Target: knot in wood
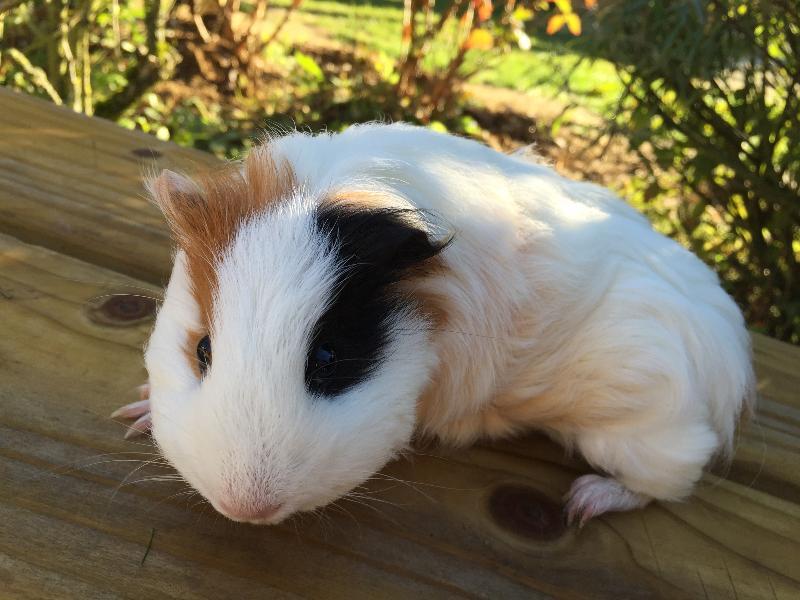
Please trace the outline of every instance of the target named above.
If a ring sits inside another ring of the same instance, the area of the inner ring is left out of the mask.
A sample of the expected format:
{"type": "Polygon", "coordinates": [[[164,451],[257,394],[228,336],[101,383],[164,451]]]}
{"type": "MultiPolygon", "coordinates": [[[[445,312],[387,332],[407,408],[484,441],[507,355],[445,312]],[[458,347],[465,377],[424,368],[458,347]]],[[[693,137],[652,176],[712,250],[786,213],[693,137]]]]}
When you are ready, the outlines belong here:
{"type": "Polygon", "coordinates": [[[137,148],[130,151],[136,156],[142,158],[157,159],[161,157],[162,153],[156,150],[149,148],[137,148]]]}
{"type": "Polygon", "coordinates": [[[154,299],[145,296],[130,294],[118,294],[102,299],[99,303],[89,306],[89,315],[92,320],[100,324],[122,326],[135,324],[152,316],[156,309],[156,303],[154,299]]]}
{"type": "Polygon", "coordinates": [[[503,528],[519,536],[534,540],[547,541],[556,539],[564,533],[566,526],[561,507],[535,489],[520,485],[505,484],[500,486],[492,492],[488,502],[490,514],[496,523],[503,528]]]}

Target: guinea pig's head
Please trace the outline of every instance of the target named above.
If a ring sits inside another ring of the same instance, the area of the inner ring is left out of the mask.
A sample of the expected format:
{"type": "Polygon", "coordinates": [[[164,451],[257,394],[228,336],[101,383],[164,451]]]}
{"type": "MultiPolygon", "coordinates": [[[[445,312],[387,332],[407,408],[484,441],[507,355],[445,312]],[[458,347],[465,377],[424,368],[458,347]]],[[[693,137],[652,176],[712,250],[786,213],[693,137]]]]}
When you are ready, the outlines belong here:
{"type": "Polygon", "coordinates": [[[414,429],[416,403],[436,363],[428,323],[407,282],[425,275],[446,243],[434,240],[414,210],[347,199],[340,189],[336,199],[316,197],[296,183],[289,165],[278,166],[261,147],[241,165],[195,180],[166,171],[151,183],[151,191],[170,224],[178,248],[170,283],[145,355],[150,380],[153,435],[160,449],[186,480],[220,512],[237,521],[275,524],[289,515],[327,504],[363,483],[409,443],[414,429]]]}

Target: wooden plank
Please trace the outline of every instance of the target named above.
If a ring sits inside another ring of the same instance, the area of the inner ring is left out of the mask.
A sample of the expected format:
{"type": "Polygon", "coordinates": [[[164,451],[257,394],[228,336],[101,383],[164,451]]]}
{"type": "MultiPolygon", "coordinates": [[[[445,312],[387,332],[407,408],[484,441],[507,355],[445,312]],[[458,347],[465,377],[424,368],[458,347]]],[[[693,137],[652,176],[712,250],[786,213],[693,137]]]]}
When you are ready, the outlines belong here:
{"type": "Polygon", "coordinates": [[[574,477],[589,469],[538,435],[463,450],[421,449],[415,456],[392,463],[367,488],[374,498],[365,505],[342,502],[318,516],[304,516],[277,527],[259,528],[228,523],[173,482],[139,481],[169,473],[156,465],[141,466],[154,450],[147,441],[123,442],[122,427],[105,416],[133,396],[133,388],[145,378],[140,351],[150,328],[149,303],[118,294],[156,295],[169,267],[167,236],[156,210],[141,196],[140,178],[144,169],[216,163],[212,158],[0,89],[0,230],[16,236],[0,236],[0,536],[0,597],[208,597],[421,597],[796,598],[800,590],[800,349],[756,335],[754,341],[762,400],[757,417],[741,434],[734,462],[706,476],[691,501],[681,504],[656,504],[643,511],[605,516],[578,530],[564,528],[559,501],[574,477]]]}
{"type": "MultiPolygon", "coordinates": [[[[537,436],[458,451],[424,449],[414,457],[391,464],[369,487],[376,500],[365,505],[342,502],[319,517],[306,516],[277,527],[259,528],[229,523],[206,507],[179,495],[181,486],[168,482],[120,483],[154,451],[148,443],[122,441],[122,426],[105,415],[132,396],[134,386],[144,379],[140,350],[152,323],[134,319],[128,327],[96,316],[100,296],[119,293],[158,293],[151,285],[0,235],[0,321],[5,325],[0,342],[0,471],[0,572],[31,582],[32,595],[45,594],[51,582],[63,582],[64,588],[131,597],[133,590],[155,597],[217,597],[226,593],[245,598],[265,593],[319,597],[611,597],[790,597],[800,592],[800,515],[796,461],[798,432],[785,430],[800,422],[798,404],[778,401],[794,374],[781,369],[797,366],[792,360],[768,364],[767,410],[783,416],[780,427],[766,422],[744,434],[734,469],[742,472],[742,482],[707,475],[691,503],[659,504],[640,512],[605,516],[580,531],[563,528],[558,500],[584,465],[564,458],[562,449],[537,436]],[[491,505],[511,484],[525,491],[492,511],[491,505]],[[751,462],[771,477],[765,487],[761,475],[750,479],[751,462]],[[143,567],[140,563],[152,530],[155,541],[143,567]],[[773,479],[785,485],[772,492],[773,479]]],[[[128,482],[166,473],[151,465],[136,472],[128,482]]],[[[777,349],[771,341],[757,342],[759,362],[777,349]]]]}
{"type": "Polygon", "coordinates": [[[191,170],[219,162],[208,154],[165,143],[143,133],[125,130],[110,122],[90,118],[4,88],[0,88],[0,230],[30,243],[43,245],[151,282],[161,282],[169,270],[170,258],[166,231],[157,209],[148,202],[141,182],[144,175],[165,168],[191,170]]]}
{"type": "MultiPolygon", "coordinates": [[[[181,489],[167,483],[124,486],[114,493],[127,474],[150,456],[151,446],[121,441],[122,426],[106,417],[115,406],[126,400],[145,375],[141,365],[141,347],[152,323],[135,320],[131,326],[104,325],[89,317],[100,296],[133,291],[147,293],[152,288],[116,274],[4,236],[0,238],[0,317],[5,330],[0,343],[2,389],[0,393],[0,454],[3,484],[0,494],[0,552],[29,564],[31,569],[57,573],[124,596],[142,575],[139,564],[152,528],[158,533],[145,565],[153,571],[146,592],[157,595],[176,589],[202,597],[220,597],[213,586],[192,591],[191,580],[225,581],[234,596],[248,597],[243,579],[260,591],[270,588],[303,595],[334,597],[474,596],[472,588],[507,597],[524,595],[539,585],[523,573],[509,578],[496,572],[494,563],[477,554],[463,561],[459,549],[428,547],[425,533],[398,528],[393,536],[385,533],[396,526],[370,508],[354,505],[339,517],[333,511],[323,520],[312,518],[272,529],[233,525],[201,506],[192,511],[182,497],[167,498],[181,489]],[[201,579],[201,574],[216,569],[220,572],[201,579]],[[189,572],[193,575],[186,581],[177,576],[189,572]],[[43,555],[40,548],[49,546],[54,550],[43,555]]],[[[153,466],[136,474],[134,478],[163,474],[153,466]]]]}

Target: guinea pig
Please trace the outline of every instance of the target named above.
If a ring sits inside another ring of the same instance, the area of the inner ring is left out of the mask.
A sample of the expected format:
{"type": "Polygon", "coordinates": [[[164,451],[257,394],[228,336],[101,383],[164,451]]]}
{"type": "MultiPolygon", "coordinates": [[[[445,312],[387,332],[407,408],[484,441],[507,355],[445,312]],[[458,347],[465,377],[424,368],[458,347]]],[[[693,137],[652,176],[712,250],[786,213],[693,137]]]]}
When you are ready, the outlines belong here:
{"type": "Polygon", "coordinates": [[[501,154],[475,142],[413,126],[368,124],[337,134],[291,134],[264,142],[245,159],[204,175],[189,177],[166,170],[148,184],[169,225],[177,246],[172,274],[144,356],[149,378],[140,401],[116,411],[115,416],[138,418],[131,431],[151,430],[157,446],[183,477],[221,513],[236,521],[271,524],[331,502],[363,483],[419,436],[458,446],[535,428],[580,454],[600,473],[578,477],[565,498],[567,519],[581,523],[601,513],[642,507],[652,500],[672,501],[687,498],[711,458],[730,455],[739,414],[752,408],[755,396],[749,337],[741,313],[709,268],[677,243],[654,231],[645,218],[605,188],[569,180],[525,157],[501,154]]]}

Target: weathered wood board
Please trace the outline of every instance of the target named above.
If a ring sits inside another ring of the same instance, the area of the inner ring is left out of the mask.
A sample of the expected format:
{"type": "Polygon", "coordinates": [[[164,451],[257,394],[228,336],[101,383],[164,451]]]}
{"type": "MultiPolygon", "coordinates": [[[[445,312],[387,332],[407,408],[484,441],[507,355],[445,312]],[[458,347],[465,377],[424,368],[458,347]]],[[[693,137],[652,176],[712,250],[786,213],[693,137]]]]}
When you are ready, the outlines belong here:
{"type": "Polygon", "coordinates": [[[235,524],[219,516],[173,481],[142,481],[172,472],[156,465],[142,465],[155,451],[146,439],[123,441],[124,426],[106,415],[135,396],[134,388],[145,379],[140,350],[152,325],[150,300],[168,269],[169,249],[162,223],[141,194],[140,173],[152,166],[130,151],[145,147],[158,150],[157,166],[211,163],[211,159],[0,89],[0,233],[0,358],[0,598],[398,598],[473,597],[496,598],[800,598],[800,349],[756,335],[754,341],[762,399],[756,420],[743,431],[732,466],[706,476],[689,503],[653,505],[642,511],[604,516],[580,530],[563,526],[559,500],[575,476],[589,469],[538,435],[459,451],[429,448],[391,464],[367,487],[375,499],[362,505],[344,501],[325,511],[266,528],[235,524]]]}
{"type": "Polygon", "coordinates": [[[145,175],[167,168],[189,170],[218,163],[213,156],[162,142],[141,132],[125,131],[113,123],[80,115],[0,87],[0,231],[137,277],[156,283],[168,271],[170,259],[167,232],[158,211],[146,198],[142,182],[145,175]]]}

